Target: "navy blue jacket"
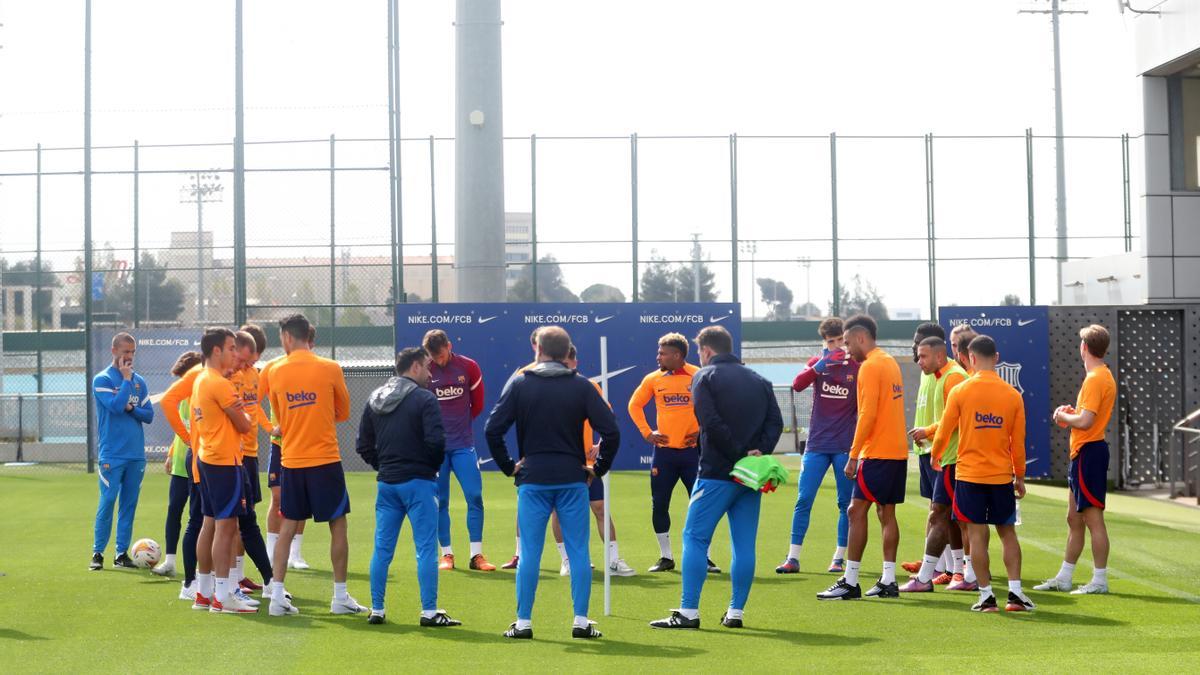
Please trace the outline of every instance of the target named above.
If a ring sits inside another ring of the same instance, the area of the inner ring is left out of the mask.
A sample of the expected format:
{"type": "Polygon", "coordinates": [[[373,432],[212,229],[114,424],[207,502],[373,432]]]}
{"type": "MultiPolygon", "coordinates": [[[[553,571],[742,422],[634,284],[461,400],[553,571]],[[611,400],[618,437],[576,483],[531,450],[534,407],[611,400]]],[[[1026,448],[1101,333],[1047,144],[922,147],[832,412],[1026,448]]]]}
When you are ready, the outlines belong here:
{"type": "Polygon", "coordinates": [[[737,461],[746,456],[749,450],[758,450],[765,454],[772,453],[781,435],[783,424],[781,413],[770,382],[744,365],[732,354],[715,355],[706,367],[701,368],[695,375],[691,386],[695,413],[700,426],[700,478],[731,481],[729,474],[737,461]]]}
{"type": "Polygon", "coordinates": [[[586,419],[602,439],[594,468],[597,478],[608,471],[618,450],[620,438],[614,414],[590,381],[558,362],[543,362],[511,379],[491,413],[484,430],[490,451],[499,468],[508,476],[513,476],[515,464],[506,445],[505,434],[515,423],[519,452],[525,463],[515,478],[518,485],[526,483],[553,485],[583,482],[587,479],[585,450],[583,446],[583,426],[586,419]]]}
{"type": "Polygon", "coordinates": [[[393,378],[372,393],[362,415],[355,449],[371,467],[378,471],[377,481],[394,484],[414,479],[435,480],[444,458],[445,436],[439,403],[435,395],[410,378],[401,376],[393,378]]]}

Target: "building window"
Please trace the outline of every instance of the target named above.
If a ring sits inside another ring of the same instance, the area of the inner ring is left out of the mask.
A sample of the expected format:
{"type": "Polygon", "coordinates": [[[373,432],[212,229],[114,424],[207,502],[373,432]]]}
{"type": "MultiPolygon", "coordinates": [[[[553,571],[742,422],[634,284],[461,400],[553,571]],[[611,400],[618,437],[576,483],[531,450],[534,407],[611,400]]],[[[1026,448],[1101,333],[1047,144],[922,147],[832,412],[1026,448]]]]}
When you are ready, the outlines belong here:
{"type": "Polygon", "coordinates": [[[1167,78],[1171,172],[1172,190],[1200,190],[1200,65],[1167,78]]]}

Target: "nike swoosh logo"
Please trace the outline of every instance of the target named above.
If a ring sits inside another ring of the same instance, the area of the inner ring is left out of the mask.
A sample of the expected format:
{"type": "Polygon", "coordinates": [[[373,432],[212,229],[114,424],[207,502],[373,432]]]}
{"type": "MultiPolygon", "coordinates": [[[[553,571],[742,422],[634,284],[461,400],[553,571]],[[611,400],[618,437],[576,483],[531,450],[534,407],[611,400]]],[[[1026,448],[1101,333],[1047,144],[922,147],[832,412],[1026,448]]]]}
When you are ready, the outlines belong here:
{"type": "Polygon", "coordinates": [[[600,375],[590,378],[589,378],[591,382],[599,384],[606,379],[610,379],[624,373],[634,369],[637,366],[632,366],[609,372],[607,375],[600,375]]]}
{"type": "Polygon", "coordinates": [[[1027,466],[1039,460],[1037,459],[1039,458],[1034,458],[1030,459],[1027,459],[1025,463],[1026,463],[1027,466]]]}
{"type": "Polygon", "coordinates": [[[499,317],[495,316],[491,316],[493,317],[480,318],[478,321],[479,324],[483,324],[491,321],[499,317]]]}
{"type": "Polygon", "coordinates": [[[595,323],[599,324],[610,320],[615,317],[613,316],[609,316],[605,317],[599,317],[595,319],[595,323]]]}
{"type": "Polygon", "coordinates": [[[1031,319],[1027,320],[1018,320],[1017,323],[1018,327],[1023,327],[1033,323],[1037,320],[1035,319],[1031,319]]]}
{"type": "Polygon", "coordinates": [[[481,467],[485,464],[493,461],[493,458],[488,458],[484,459],[480,459],[478,462],[478,466],[481,467]]]}
{"type": "Polygon", "coordinates": [[[430,382],[430,384],[435,384],[440,381],[437,379],[431,379],[430,382]]]}
{"type": "Polygon", "coordinates": [[[714,317],[710,316],[708,320],[712,323],[718,323],[730,317],[727,315],[722,315],[724,316],[714,317]]]}

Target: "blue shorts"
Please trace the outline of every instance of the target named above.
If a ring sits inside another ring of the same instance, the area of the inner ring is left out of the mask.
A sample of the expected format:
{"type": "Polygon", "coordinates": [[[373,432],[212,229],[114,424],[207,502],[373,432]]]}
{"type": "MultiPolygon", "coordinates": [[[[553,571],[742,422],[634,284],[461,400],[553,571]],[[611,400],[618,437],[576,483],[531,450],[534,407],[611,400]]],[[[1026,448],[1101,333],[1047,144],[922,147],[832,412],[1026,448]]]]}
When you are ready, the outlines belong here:
{"type": "Polygon", "coordinates": [[[237,517],[246,513],[246,505],[244,469],[241,465],[214,465],[199,461],[201,505],[203,515],[219,520],[237,517]]]}
{"type": "Polygon", "coordinates": [[[588,487],[588,496],[589,502],[602,501],[604,498],[604,488],[602,478],[596,477],[588,487]]]}
{"type": "Polygon", "coordinates": [[[931,498],[933,503],[940,504],[947,506],[952,506],[954,502],[956,474],[956,464],[950,464],[942,467],[941,471],[935,472],[935,479],[933,487],[933,494],[931,498]]]}
{"type": "Polygon", "coordinates": [[[1106,441],[1100,440],[1084,444],[1075,458],[1070,461],[1068,476],[1068,484],[1075,501],[1076,512],[1081,512],[1088,508],[1105,508],[1110,451],[1106,441]]]}
{"type": "Polygon", "coordinates": [[[281,475],[282,471],[281,460],[281,447],[277,444],[271,442],[271,447],[268,460],[268,488],[279,487],[281,484],[281,475]]]}
{"type": "Polygon", "coordinates": [[[246,482],[246,493],[248,507],[253,509],[253,505],[262,501],[261,484],[259,480],[259,472],[258,457],[243,457],[243,465],[246,482]]]}
{"type": "Polygon", "coordinates": [[[317,522],[331,521],[350,513],[349,498],[341,461],[313,467],[292,468],[283,467],[281,477],[281,512],[284,518],[297,521],[311,519],[317,522]]]}
{"type": "Polygon", "coordinates": [[[919,471],[919,486],[921,498],[932,499],[934,495],[934,487],[938,479],[938,472],[934,470],[931,464],[931,454],[918,455],[919,471]]]}
{"type": "Polygon", "coordinates": [[[859,462],[857,478],[853,491],[853,499],[864,500],[882,505],[899,504],[904,502],[906,488],[907,468],[907,460],[873,459],[865,459],[859,462]]]}
{"type": "Polygon", "coordinates": [[[983,484],[957,480],[955,488],[953,513],[957,521],[969,523],[999,525],[1014,525],[1016,517],[1016,501],[1013,483],[995,484],[983,484]]]}

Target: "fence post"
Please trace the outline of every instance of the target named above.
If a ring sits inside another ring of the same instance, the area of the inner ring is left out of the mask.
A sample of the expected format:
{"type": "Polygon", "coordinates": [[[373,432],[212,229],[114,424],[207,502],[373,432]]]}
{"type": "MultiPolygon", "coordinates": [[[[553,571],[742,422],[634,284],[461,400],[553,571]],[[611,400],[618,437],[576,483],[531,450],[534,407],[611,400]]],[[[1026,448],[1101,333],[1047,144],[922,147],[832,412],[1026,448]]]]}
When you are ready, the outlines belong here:
{"type": "Polygon", "coordinates": [[[430,134],[429,139],[430,201],[431,217],[431,278],[432,302],[439,302],[439,287],[438,272],[436,204],[435,175],[435,145],[434,136],[430,134]]]}
{"type": "Polygon", "coordinates": [[[17,400],[18,409],[17,414],[17,437],[16,462],[23,462],[23,443],[24,437],[23,414],[23,396],[18,393],[17,400]]]}
{"type": "Polygon", "coordinates": [[[537,263],[538,259],[537,214],[536,145],[536,135],[531,135],[530,140],[531,166],[531,230],[530,234],[531,250],[531,279],[532,299],[535,304],[538,300],[538,286],[537,263]]]}
{"type": "Polygon", "coordinates": [[[1029,291],[1030,305],[1036,305],[1036,251],[1034,197],[1033,166],[1033,143],[1032,128],[1027,128],[1025,132],[1026,152],[1028,239],[1029,291]]]}
{"type": "MultiPolygon", "coordinates": [[[[40,142],[37,146],[36,159],[35,228],[35,271],[34,322],[37,335],[36,366],[36,391],[40,394],[44,392],[44,370],[42,336],[43,327],[42,312],[45,304],[43,300],[42,261],[42,150],[40,142]]],[[[42,421],[44,409],[41,397],[38,397],[38,438],[42,437],[42,421]]]]}
{"type": "Polygon", "coordinates": [[[1129,133],[1121,135],[1122,153],[1123,195],[1124,209],[1123,213],[1124,223],[1124,252],[1131,252],[1132,245],[1131,205],[1130,182],[1129,145],[1129,133]]]}
{"type": "Polygon", "coordinates": [[[247,314],[246,242],[245,201],[245,149],[243,75],[243,0],[235,0],[235,132],[233,150],[233,198],[234,322],[236,326],[246,324],[247,314]]]}
{"type": "Polygon", "coordinates": [[[398,81],[397,9],[396,0],[388,0],[388,69],[389,165],[390,214],[389,228],[390,232],[392,275],[392,304],[406,302],[403,280],[402,251],[402,197],[399,187],[401,174],[400,159],[398,96],[398,81]]]}
{"type": "Polygon", "coordinates": [[[839,316],[842,309],[840,305],[841,294],[839,274],[839,246],[838,223],[838,206],[836,132],[830,132],[830,165],[831,187],[831,239],[832,279],[833,285],[832,310],[833,316],[839,316]]]}
{"type": "Polygon", "coordinates": [[[933,145],[933,134],[925,135],[926,198],[927,204],[927,244],[930,320],[937,321],[936,275],[936,242],[934,188],[933,145]]]}
{"type": "Polygon", "coordinates": [[[329,138],[329,166],[330,240],[330,296],[331,358],[336,359],[337,351],[337,327],[336,278],[336,212],[335,208],[336,202],[335,182],[336,170],[335,147],[335,137],[332,133],[329,138]]]}
{"type": "Polygon", "coordinates": [[[638,255],[639,251],[638,214],[638,177],[637,134],[633,133],[630,137],[631,179],[631,209],[632,265],[632,301],[636,303],[639,299],[639,262],[638,255]]]}
{"type": "Polygon", "coordinates": [[[85,0],[84,94],[83,208],[84,242],[83,306],[84,310],[85,364],[84,389],[86,398],[87,432],[86,444],[88,473],[94,473],[95,438],[94,401],[90,384],[94,363],[91,345],[93,329],[93,296],[92,195],[91,90],[91,0],[85,0]]]}
{"type": "MultiPolygon", "coordinates": [[[[730,204],[731,212],[730,217],[731,241],[732,299],[734,303],[739,303],[738,256],[738,249],[739,245],[738,232],[737,179],[737,134],[730,134],[729,141],[730,204]]],[[[695,279],[693,283],[700,284],[700,279],[695,279]]]]}
{"type": "MultiPolygon", "coordinates": [[[[141,290],[140,282],[142,277],[141,273],[140,252],[139,203],[139,142],[135,139],[133,147],[133,207],[132,211],[133,223],[133,283],[134,287],[133,312],[133,324],[135,328],[139,327],[141,318],[140,309],[141,305],[140,298],[141,290]]],[[[146,320],[150,319],[148,310],[146,320]]]]}

